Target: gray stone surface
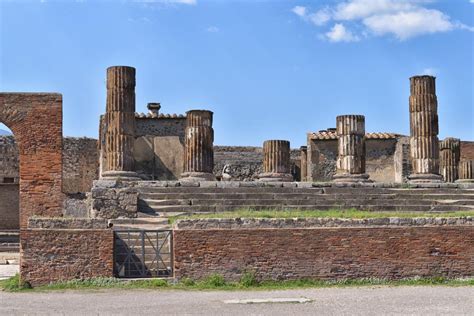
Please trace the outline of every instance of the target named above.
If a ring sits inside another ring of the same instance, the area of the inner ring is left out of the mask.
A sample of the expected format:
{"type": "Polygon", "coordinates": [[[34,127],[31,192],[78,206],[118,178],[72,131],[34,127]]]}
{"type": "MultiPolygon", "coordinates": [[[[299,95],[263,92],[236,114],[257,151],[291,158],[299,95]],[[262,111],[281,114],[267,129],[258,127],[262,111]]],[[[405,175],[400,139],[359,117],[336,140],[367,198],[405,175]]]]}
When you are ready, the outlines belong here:
{"type": "Polygon", "coordinates": [[[125,217],[126,218],[130,218],[137,217],[138,193],[134,187],[126,187],[122,188],[92,188],[92,202],[91,217],[96,218],[103,218],[108,219],[125,217]]]}
{"type": "Polygon", "coordinates": [[[31,217],[28,221],[28,228],[33,229],[103,229],[108,227],[108,222],[104,219],[78,218],[51,218],[31,217]]]}

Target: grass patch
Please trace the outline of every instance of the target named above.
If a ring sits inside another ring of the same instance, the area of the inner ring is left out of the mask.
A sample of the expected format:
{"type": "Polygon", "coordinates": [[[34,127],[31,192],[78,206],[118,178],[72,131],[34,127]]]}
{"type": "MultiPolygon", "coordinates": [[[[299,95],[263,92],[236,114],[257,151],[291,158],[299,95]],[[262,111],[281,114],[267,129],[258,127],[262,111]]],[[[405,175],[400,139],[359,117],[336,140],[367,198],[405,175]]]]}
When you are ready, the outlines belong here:
{"type": "Polygon", "coordinates": [[[474,278],[458,279],[448,279],[440,277],[430,278],[414,278],[398,280],[369,279],[346,279],[333,281],[313,280],[305,279],[299,280],[277,281],[257,281],[254,274],[246,271],[238,282],[230,282],[225,280],[224,277],[218,274],[213,274],[201,280],[183,279],[176,283],[162,279],[134,280],[127,280],[112,278],[97,278],[85,280],[75,280],[55,283],[34,288],[29,287],[25,285],[20,286],[18,275],[6,280],[0,281],[0,290],[12,292],[35,291],[74,290],[126,289],[152,289],[175,290],[276,290],[310,288],[346,287],[381,286],[434,286],[438,285],[449,286],[474,286],[474,278]]]}
{"type": "Polygon", "coordinates": [[[181,215],[168,218],[171,225],[177,220],[182,219],[221,219],[244,218],[281,218],[285,219],[290,218],[332,218],[355,219],[383,218],[390,217],[408,218],[425,217],[459,217],[474,216],[474,211],[461,211],[437,213],[421,212],[398,212],[392,211],[382,212],[366,211],[354,209],[340,210],[341,209],[327,210],[263,210],[241,209],[239,210],[226,212],[185,215],[181,215]]]}

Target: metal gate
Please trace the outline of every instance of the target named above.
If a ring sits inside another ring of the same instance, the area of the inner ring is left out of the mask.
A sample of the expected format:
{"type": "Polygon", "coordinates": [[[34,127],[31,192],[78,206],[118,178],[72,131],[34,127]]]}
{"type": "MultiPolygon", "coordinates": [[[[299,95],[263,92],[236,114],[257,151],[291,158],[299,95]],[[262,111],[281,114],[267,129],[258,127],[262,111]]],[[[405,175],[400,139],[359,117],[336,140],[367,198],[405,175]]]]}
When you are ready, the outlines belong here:
{"type": "Polygon", "coordinates": [[[162,277],[173,277],[172,230],[115,230],[115,237],[114,257],[115,275],[121,278],[139,278],[162,277]]]}

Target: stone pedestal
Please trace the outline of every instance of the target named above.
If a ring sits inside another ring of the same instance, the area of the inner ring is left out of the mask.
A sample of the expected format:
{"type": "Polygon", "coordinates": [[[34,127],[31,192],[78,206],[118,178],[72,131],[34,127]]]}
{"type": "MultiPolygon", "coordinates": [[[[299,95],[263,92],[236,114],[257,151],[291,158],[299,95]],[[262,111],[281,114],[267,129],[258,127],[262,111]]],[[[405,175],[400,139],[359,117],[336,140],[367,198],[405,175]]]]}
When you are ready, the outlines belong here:
{"type": "Polygon", "coordinates": [[[303,182],[307,181],[307,146],[301,146],[300,149],[300,167],[301,181],[303,182]]]}
{"type": "Polygon", "coordinates": [[[104,118],[105,139],[104,144],[105,149],[104,154],[105,163],[102,178],[109,178],[125,180],[135,180],[140,179],[134,171],[134,165],[133,150],[135,127],[135,68],[123,66],[114,66],[107,69],[107,88],[106,111],[104,118]]]}
{"type": "Polygon", "coordinates": [[[336,164],[336,173],[334,176],[334,182],[342,182],[346,183],[357,182],[369,182],[369,177],[365,172],[365,156],[366,152],[365,141],[365,117],[362,115],[343,115],[336,118],[337,128],[336,132],[338,137],[338,156],[336,164]]]}
{"type": "Polygon", "coordinates": [[[455,182],[458,178],[458,168],[460,157],[460,139],[454,138],[447,138],[440,142],[440,174],[442,175],[445,182],[455,182]]]}
{"type": "Polygon", "coordinates": [[[263,163],[263,172],[259,176],[259,181],[279,181],[288,182],[293,181],[293,177],[290,170],[290,145],[289,141],[281,140],[266,140],[263,145],[264,158],[263,163]]]}
{"type": "Polygon", "coordinates": [[[182,179],[193,181],[214,181],[215,177],[213,173],[214,161],[213,143],[214,137],[214,132],[212,126],[213,112],[204,110],[193,110],[187,112],[187,120],[185,134],[184,172],[181,176],[182,179]]]}
{"type": "Polygon", "coordinates": [[[443,182],[442,177],[439,173],[439,152],[438,129],[437,100],[435,88],[435,77],[429,76],[415,76],[410,78],[410,90],[411,94],[409,98],[410,118],[410,152],[412,163],[412,173],[408,178],[410,183],[420,183],[443,182]]]}
{"type": "Polygon", "coordinates": [[[459,179],[455,181],[457,182],[455,183],[474,183],[474,160],[460,160],[458,169],[459,175],[459,179]]]}

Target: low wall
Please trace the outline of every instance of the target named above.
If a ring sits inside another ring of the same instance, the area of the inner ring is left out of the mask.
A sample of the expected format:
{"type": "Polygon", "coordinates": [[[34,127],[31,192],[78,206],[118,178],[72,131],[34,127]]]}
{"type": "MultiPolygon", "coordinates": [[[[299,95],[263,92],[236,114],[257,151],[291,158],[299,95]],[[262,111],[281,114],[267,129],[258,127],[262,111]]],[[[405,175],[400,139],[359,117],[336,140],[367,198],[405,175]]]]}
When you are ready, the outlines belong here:
{"type": "Polygon", "coordinates": [[[392,219],[361,220],[357,221],[343,220],[343,225],[332,220],[322,220],[305,225],[306,220],[264,220],[264,224],[256,220],[207,220],[180,221],[175,225],[174,238],[175,277],[179,279],[184,278],[200,279],[214,273],[219,273],[229,280],[238,280],[245,271],[255,272],[257,278],[261,280],[274,279],[320,279],[324,280],[366,278],[398,279],[412,277],[463,277],[474,276],[474,226],[472,217],[465,219],[440,219],[429,221],[425,219],[410,220],[392,219]],[[333,223],[328,226],[328,221],[333,223]]]}
{"type": "Polygon", "coordinates": [[[43,219],[34,218],[29,221],[27,229],[21,231],[21,279],[35,286],[61,281],[76,279],[86,279],[96,277],[113,277],[113,252],[114,238],[113,231],[107,228],[106,221],[93,220],[43,219]]]}
{"type": "Polygon", "coordinates": [[[6,184],[0,183],[0,230],[7,229],[19,229],[19,184],[6,184]]]}

